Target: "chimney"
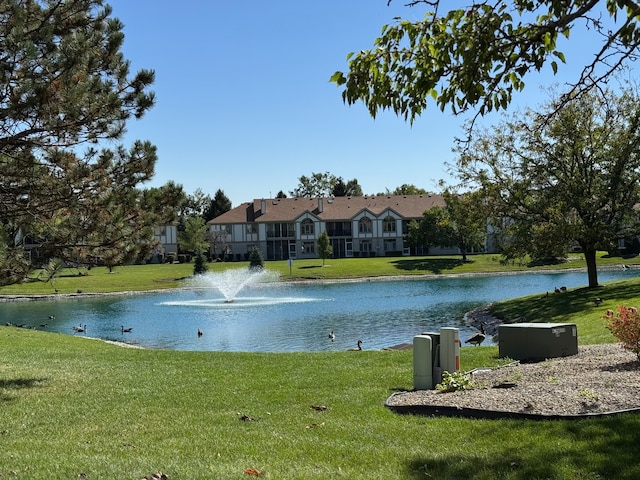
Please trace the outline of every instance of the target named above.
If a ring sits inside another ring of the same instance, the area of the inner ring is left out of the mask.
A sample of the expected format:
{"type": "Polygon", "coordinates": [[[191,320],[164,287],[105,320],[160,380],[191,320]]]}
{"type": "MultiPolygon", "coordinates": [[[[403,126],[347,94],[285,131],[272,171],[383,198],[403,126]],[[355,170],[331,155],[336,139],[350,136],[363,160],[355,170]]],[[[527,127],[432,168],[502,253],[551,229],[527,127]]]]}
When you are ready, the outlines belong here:
{"type": "Polygon", "coordinates": [[[263,216],[266,212],[266,203],[267,203],[265,199],[263,198],[261,201],[261,213],[263,216]]]}
{"type": "Polygon", "coordinates": [[[318,198],[318,213],[322,213],[323,211],[323,198],[319,197],[318,198]]]}

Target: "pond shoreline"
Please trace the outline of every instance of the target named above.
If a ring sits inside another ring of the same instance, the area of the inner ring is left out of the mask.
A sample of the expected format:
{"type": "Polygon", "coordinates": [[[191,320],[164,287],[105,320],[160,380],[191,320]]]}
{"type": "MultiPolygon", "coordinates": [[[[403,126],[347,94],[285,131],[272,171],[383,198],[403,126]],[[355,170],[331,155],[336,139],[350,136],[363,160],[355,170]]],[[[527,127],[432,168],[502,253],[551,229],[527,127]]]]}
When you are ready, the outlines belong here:
{"type": "MultiPolygon", "coordinates": [[[[281,284],[301,285],[308,284],[334,284],[363,282],[406,281],[415,281],[448,278],[465,278],[489,276],[503,276],[529,274],[549,274],[586,272],[586,267],[575,268],[527,271],[470,272],[466,273],[427,274],[407,275],[394,275],[350,278],[344,279],[323,279],[277,280],[281,284]]],[[[111,292],[90,292],[68,293],[34,294],[0,294],[0,302],[17,301],[30,301],[75,298],[84,298],[94,296],[111,296],[161,293],[166,292],[189,290],[193,290],[200,287],[187,286],[171,288],[142,290],[127,290],[111,292]]],[[[617,267],[603,267],[598,271],[606,271],[617,270],[617,267]]]]}

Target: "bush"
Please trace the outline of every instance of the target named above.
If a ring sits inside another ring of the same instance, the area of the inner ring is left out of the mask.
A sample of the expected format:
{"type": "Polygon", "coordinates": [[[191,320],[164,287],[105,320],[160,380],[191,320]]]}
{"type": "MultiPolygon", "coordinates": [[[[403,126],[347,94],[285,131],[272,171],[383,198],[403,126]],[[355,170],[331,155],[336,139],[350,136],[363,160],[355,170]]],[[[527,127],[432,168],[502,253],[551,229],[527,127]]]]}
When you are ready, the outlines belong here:
{"type": "Polygon", "coordinates": [[[436,385],[437,390],[442,393],[452,392],[471,389],[475,387],[469,375],[461,372],[452,372],[444,371],[443,374],[442,382],[436,385]]]}
{"type": "Polygon", "coordinates": [[[617,314],[612,310],[608,310],[605,315],[606,321],[606,327],[618,340],[622,342],[624,348],[635,353],[640,362],[640,315],[636,307],[631,307],[619,306],[617,314]]]}

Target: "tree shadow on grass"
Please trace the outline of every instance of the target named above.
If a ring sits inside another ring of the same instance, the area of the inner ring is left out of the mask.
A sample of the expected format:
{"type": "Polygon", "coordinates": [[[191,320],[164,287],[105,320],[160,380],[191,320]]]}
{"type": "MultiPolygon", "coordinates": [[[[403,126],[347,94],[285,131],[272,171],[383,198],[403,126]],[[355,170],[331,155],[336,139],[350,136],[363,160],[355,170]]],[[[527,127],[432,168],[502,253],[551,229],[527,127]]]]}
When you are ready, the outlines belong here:
{"type": "MultiPolygon", "coordinates": [[[[603,313],[608,309],[615,309],[616,305],[607,300],[607,286],[593,289],[584,287],[561,293],[554,293],[544,294],[539,297],[531,296],[511,300],[505,304],[498,304],[495,312],[496,316],[507,323],[518,320],[524,315],[527,321],[545,321],[562,316],[569,316],[594,309],[603,313]],[[602,298],[604,302],[598,305],[593,302],[596,297],[602,298]]],[[[626,298],[636,298],[638,293],[638,283],[632,283],[615,286],[615,298],[623,303],[626,298]]]]}
{"type": "Polygon", "coordinates": [[[0,379],[0,401],[8,401],[14,398],[6,394],[9,393],[7,392],[28,388],[34,388],[42,386],[46,383],[47,380],[43,378],[20,378],[16,379],[0,379]]]}
{"type": "Polygon", "coordinates": [[[567,471],[573,470],[574,474],[571,478],[639,478],[640,466],[636,460],[636,446],[640,438],[640,415],[626,414],[597,419],[545,421],[543,425],[530,421],[462,420],[459,427],[468,429],[464,441],[468,448],[463,453],[430,455],[425,447],[425,453],[407,461],[405,478],[417,479],[430,478],[454,479],[465,478],[504,478],[519,479],[542,478],[566,478],[567,471]],[[497,446],[489,458],[473,450],[475,438],[483,448],[487,438],[494,438],[497,446]],[[559,451],[555,447],[558,443],[566,446],[559,451]],[[592,452],[600,452],[595,457],[592,452]]]}
{"type": "Polygon", "coordinates": [[[446,270],[451,270],[464,264],[463,259],[447,258],[422,258],[418,259],[404,259],[391,262],[398,270],[409,271],[421,271],[430,272],[434,274],[439,274],[446,270]]]}

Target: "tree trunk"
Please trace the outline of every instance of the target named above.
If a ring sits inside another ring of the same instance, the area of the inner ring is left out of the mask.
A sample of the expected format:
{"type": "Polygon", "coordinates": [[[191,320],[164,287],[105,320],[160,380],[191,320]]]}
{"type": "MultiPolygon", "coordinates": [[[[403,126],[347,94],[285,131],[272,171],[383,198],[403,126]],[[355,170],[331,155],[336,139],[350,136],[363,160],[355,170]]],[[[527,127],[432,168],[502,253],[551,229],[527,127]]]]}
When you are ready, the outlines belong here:
{"type": "Polygon", "coordinates": [[[586,262],[587,266],[588,282],[588,288],[595,288],[599,286],[598,281],[598,277],[596,261],[596,251],[595,247],[589,247],[583,249],[586,262]]]}

